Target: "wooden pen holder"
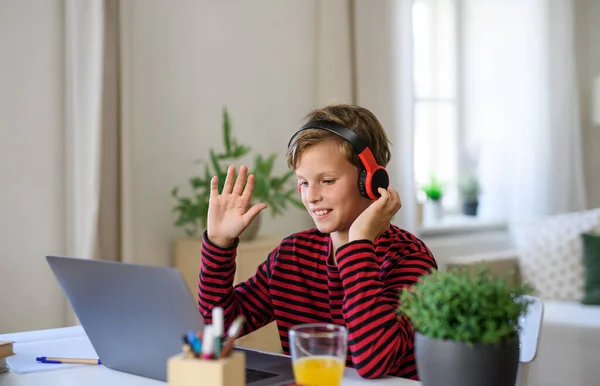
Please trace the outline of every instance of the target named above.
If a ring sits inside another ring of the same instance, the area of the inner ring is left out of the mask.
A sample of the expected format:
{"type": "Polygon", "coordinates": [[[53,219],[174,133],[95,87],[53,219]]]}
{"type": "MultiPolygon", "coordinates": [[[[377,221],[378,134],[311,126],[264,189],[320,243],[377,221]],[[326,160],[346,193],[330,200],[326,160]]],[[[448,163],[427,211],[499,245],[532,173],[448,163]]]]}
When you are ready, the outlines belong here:
{"type": "Polygon", "coordinates": [[[171,356],[167,362],[167,381],[170,386],[195,386],[199,385],[206,386],[245,386],[246,382],[245,361],[244,353],[234,351],[227,358],[209,360],[186,357],[182,354],[171,356]]]}

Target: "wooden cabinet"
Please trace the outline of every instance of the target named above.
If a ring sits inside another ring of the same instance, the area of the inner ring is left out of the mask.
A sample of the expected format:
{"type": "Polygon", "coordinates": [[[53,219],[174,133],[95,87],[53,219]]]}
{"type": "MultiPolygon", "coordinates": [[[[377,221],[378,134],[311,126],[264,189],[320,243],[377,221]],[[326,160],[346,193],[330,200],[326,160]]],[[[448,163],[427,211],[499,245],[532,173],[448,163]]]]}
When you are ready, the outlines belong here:
{"type": "MultiPolygon", "coordinates": [[[[265,261],[268,255],[280,242],[281,238],[266,236],[260,236],[253,240],[239,242],[236,261],[236,271],[234,279],[234,285],[249,278],[254,275],[259,264],[265,261]]],[[[176,239],[173,245],[173,266],[180,270],[187,285],[193,295],[197,299],[197,285],[200,266],[201,240],[197,239],[176,239]]],[[[237,340],[237,346],[277,353],[282,352],[277,328],[274,322],[262,328],[237,340]]]]}

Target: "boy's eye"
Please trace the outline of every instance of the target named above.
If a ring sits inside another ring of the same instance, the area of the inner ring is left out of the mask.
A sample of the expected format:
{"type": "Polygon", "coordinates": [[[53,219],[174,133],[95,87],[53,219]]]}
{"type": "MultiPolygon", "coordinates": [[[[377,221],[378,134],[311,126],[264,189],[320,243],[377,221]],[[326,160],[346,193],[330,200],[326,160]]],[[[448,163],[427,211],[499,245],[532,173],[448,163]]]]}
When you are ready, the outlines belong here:
{"type": "Polygon", "coordinates": [[[336,181],[332,179],[330,179],[322,181],[326,184],[332,184],[336,181]]]}
{"type": "Polygon", "coordinates": [[[300,180],[299,185],[304,186],[308,186],[308,182],[306,181],[301,181],[300,180]]]}

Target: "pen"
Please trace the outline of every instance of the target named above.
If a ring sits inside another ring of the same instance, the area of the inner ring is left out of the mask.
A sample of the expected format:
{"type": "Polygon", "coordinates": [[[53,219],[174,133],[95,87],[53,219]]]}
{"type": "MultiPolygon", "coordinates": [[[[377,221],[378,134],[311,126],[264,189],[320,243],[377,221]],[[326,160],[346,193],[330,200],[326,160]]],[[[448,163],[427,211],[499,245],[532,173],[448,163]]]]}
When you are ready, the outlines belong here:
{"type": "Polygon", "coordinates": [[[45,356],[41,357],[36,357],[36,361],[41,363],[56,364],[89,364],[98,365],[102,364],[100,359],[73,358],[68,358],[48,357],[45,356]]]}
{"type": "Polygon", "coordinates": [[[223,319],[223,308],[219,307],[214,307],[212,314],[212,324],[213,328],[212,330],[215,341],[214,354],[215,358],[219,358],[221,353],[222,347],[221,339],[224,332],[223,319]]]}
{"type": "Polygon", "coordinates": [[[241,331],[242,325],[244,321],[244,316],[238,316],[231,325],[228,331],[228,336],[223,349],[221,353],[218,358],[221,359],[229,355],[233,348],[234,342],[237,338],[241,331]]]}

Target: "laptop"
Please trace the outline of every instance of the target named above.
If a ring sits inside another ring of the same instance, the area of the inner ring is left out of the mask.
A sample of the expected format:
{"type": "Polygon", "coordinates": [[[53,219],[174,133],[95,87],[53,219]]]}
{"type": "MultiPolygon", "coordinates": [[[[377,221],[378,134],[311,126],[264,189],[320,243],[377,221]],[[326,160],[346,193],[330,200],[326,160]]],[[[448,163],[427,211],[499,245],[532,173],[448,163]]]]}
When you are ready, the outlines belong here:
{"type": "MultiPolygon", "coordinates": [[[[110,261],[93,260],[59,256],[46,256],[47,261],[104,366],[111,369],[163,381],[167,380],[167,358],[182,352],[182,336],[189,330],[203,330],[204,324],[194,300],[180,272],[176,268],[151,266],[110,261]]],[[[276,385],[293,383],[294,378],[290,357],[282,355],[273,354],[235,347],[246,354],[246,385],[257,386],[276,385]]]]}

